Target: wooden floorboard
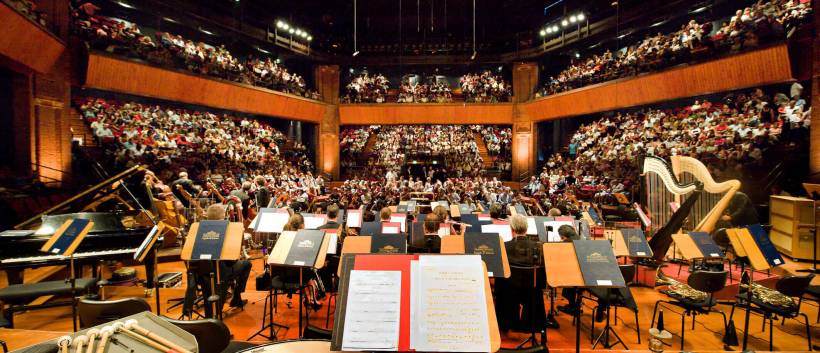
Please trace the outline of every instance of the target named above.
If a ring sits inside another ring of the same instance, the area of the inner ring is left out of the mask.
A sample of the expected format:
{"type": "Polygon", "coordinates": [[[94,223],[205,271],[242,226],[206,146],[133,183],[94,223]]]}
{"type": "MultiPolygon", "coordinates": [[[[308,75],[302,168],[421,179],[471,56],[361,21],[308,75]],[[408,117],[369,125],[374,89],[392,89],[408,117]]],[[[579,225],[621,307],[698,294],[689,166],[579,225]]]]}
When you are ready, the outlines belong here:
{"type": "MultiPolygon", "coordinates": [[[[637,343],[635,314],[625,309],[618,310],[619,320],[614,328],[632,350],[646,350],[649,326],[655,301],[666,297],[655,289],[643,287],[632,287],[631,289],[639,308],[638,318],[641,329],[641,344],[637,343]]],[[[255,260],[244,298],[250,301],[243,311],[231,311],[226,314],[224,320],[237,340],[244,340],[259,329],[262,322],[264,299],[267,293],[255,291],[255,277],[263,272],[262,260],[255,260]]],[[[694,331],[691,317],[686,317],[686,351],[722,351],[723,320],[719,314],[705,316],[698,316],[694,331]]],[[[56,337],[62,332],[72,331],[70,307],[58,307],[15,314],[15,329],[46,331],[55,334],[43,339],[56,337]]],[[[807,351],[804,325],[794,320],[787,320],[783,326],[776,322],[774,331],[775,351],[807,351]]],[[[551,329],[547,331],[549,349],[557,351],[574,349],[575,332],[568,315],[559,312],[557,319],[561,327],[557,330],[551,329]]],[[[285,297],[280,297],[279,310],[275,317],[275,322],[291,327],[279,332],[279,339],[293,339],[297,337],[298,303],[296,295],[292,299],[292,308],[287,308],[285,297]]],[[[756,351],[768,351],[768,326],[763,333],[761,319],[753,315],[750,321],[750,332],[749,349],[756,351]]],[[[668,307],[665,311],[665,327],[673,334],[669,351],[678,351],[681,320],[678,309],[668,307]]],[[[144,290],[140,287],[106,287],[105,292],[108,300],[135,296],[144,298],[144,290]]],[[[175,309],[166,314],[167,299],[183,297],[184,288],[169,288],[160,291],[162,313],[172,318],[180,317],[180,308],[175,309]]],[[[0,340],[5,340],[12,350],[35,343],[21,338],[16,331],[0,330],[0,340]]],[[[582,349],[591,349],[589,330],[591,316],[590,307],[585,307],[582,317],[582,349]]],[[[820,332],[820,325],[814,324],[818,314],[818,307],[813,301],[804,301],[803,311],[809,315],[813,338],[820,332]]],[[[310,324],[325,328],[327,309],[326,298],[322,307],[311,315],[310,324]]],[[[503,347],[512,347],[526,338],[526,334],[510,333],[503,335],[503,347]]],[[[168,262],[159,264],[159,272],[184,272],[184,264],[180,262],[168,262]]],[[[745,311],[737,311],[733,318],[741,339],[745,311]]],[[[789,262],[781,268],[788,272],[810,266],[804,263],[789,262]]],[[[252,342],[265,344],[267,340],[256,337],[252,342]]],[[[141,267],[137,267],[139,278],[145,278],[141,267]]],[[[145,298],[154,309],[155,298],[145,298]]],[[[730,306],[718,306],[728,315],[730,306]]],[[[566,304],[560,295],[555,305],[566,304]]],[[[596,323],[596,330],[603,328],[603,323],[596,323]]],[[[618,345],[615,350],[624,349],[618,345]]],[[[737,351],[741,347],[731,347],[737,351]]]]}

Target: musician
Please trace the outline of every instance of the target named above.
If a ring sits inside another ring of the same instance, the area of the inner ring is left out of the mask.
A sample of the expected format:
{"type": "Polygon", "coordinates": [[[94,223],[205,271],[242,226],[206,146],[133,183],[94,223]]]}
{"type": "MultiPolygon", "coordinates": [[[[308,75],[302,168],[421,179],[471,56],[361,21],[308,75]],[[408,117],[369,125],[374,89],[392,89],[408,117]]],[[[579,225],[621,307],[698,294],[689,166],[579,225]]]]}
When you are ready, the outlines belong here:
{"type": "MultiPolygon", "coordinates": [[[[546,311],[542,295],[543,288],[538,286],[545,286],[544,273],[543,269],[535,271],[538,279],[528,276],[521,278],[495,278],[496,310],[498,318],[499,329],[505,332],[511,330],[521,332],[530,332],[530,322],[534,327],[536,332],[546,329],[546,311]]],[[[529,238],[526,233],[528,226],[526,217],[522,215],[511,216],[510,223],[513,234],[513,239],[504,243],[510,265],[527,267],[540,266],[542,262],[542,249],[543,243],[535,239],[529,238]]]]}
{"type": "Polygon", "coordinates": [[[302,215],[298,213],[293,213],[295,214],[291,215],[287,223],[282,230],[286,231],[297,231],[304,228],[304,219],[302,215]]]}
{"type": "Polygon", "coordinates": [[[242,183],[242,184],[240,189],[236,189],[230,192],[229,196],[233,196],[238,198],[241,202],[243,211],[243,216],[247,218],[247,211],[249,208],[251,199],[249,194],[252,186],[250,182],[246,181],[242,183]]]}
{"type": "Polygon", "coordinates": [[[759,224],[759,218],[754,206],[749,196],[742,192],[738,191],[732,198],[716,228],[724,228],[741,227],[753,224],[759,224]]]}
{"type": "Polygon", "coordinates": [[[501,205],[497,203],[493,203],[490,207],[489,216],[494,220],[503,220],[502,217],[504,216],[503,209],[501,205]]]}
{"type": "Polygon", "coordinates": [[[183,171],[179,173],[179,178],[175,180],[170,184],[171,190],[174,195],[186,208],[190,207],[189,202],[180,192],[177,186],[181,185],[183,189],[193,196],[199,194],[192,180],[188,178],[188,173],[183,171]]]}
{"type": "Polygon", "coordinates": [[[381,222],[390,222],[392,213],[391,209],[388,207],[382,207],[379,213],[380,221],[381,222]]]}
{"type": "MultiPolygon", "coordinates": [[[[224,303],[227,293],[227,287],[231,285],[233,295],[229,305],[235,308],[242,308],[247,304],[247,300],[242,299],[241,294],[245,291],[247,282],[252,268],[250,261],[244,260],[239,260],[235,261],[219,261],[220,280],[223,284],[219,289],[219,294],[224,303]]],[[[210,280],[210,271],[213,267],[213,261],[197,260],[199,261],[190,261],[188,265],[188,272],[194,275],[189,280],[188,287],[186,290],[183,312],[189,316],[192,311],[194,302],[196,298],[196,287],[201,286],[204,299],[211,295],[210,280]]],[[[220,204],[214,204],[209,206],[206,212],[206,220],[224,220],[226,217],[226,211],[224,206],[220,204]]],[[[205,305],[205,317],[213,317],[213,313],[210,305],[205,305]]]]}
{"type": "MultiPolygon", "coordinates": [[[[450,220],[448,209],[443,206],[439,205],[432,210],[432,213],[436,215],[439,222],[447,224],[449,228],[449,234],[458,234],[453,227],[453,223],[450,220]]],[[[435,231],[438,232],[438,230],[435,231]]]]}
{"type": "MultiPolygon", "coordinates": [[[[564,288],[562,291],[562,295],[568,302],[568,304],[563,306],[559,306],[558,310],[571,315],[575,315],[580,308],[580,302],[578,302],[577,293],[578,293],[576,288],[564,288]]],[[[579,240],[580,238],[574,228],[568,225],[563,225],[559,227],[558,232],[562,242],[571,242],[574,240],[579,240]]],[[[553,213],[551,209],[549,213],[553,213]]]]}
{"type": "Polygon", "coordinates": [[[323,225],[317,229],[338,229],[341,225],[338,220],[339,207],[335,203],[328,205],[326,212],[327,218],[327,222],[323,225]]]}
{"type": "Polygon", "coordinates": [[[272,197],[270,192],[266,186],[267,182],[263,176],[256,176],[255,181],[256,189],[254,193],[254,200],[257,207],[268,207],[272,197]]]}

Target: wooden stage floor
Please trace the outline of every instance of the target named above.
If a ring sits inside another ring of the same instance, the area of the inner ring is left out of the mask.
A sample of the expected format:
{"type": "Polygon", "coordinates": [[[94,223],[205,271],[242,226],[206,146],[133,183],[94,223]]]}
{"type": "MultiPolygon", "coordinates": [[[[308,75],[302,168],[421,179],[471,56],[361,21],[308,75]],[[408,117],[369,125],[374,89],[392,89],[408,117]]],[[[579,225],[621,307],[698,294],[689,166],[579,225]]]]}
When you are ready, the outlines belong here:
{"type": "MultiPolygon", "coordinates": [[[[15,314],[15,330],[0,330],[0,340],[5,340],[12,351],[71,331],[71,307],[58,307],[15,314]]],[[[654,289],[645,287],[631,287],[639,308],[638,318],[641,329],[641,344],[637,343],[635,315],[626,309],[618,309],[619,319],[614,328],[631,350],[647,350],[648,331],[655,301],[667,297],[654,289]]],[[[266,293],[255,291],[255,277],[263,272],[262,260],[254,260],[247,291],[243,296],[250,303],[241,311],[235,310],[226,313],[224,319],[236,340],[245,340],[259,329],[261,324],[266,293]]],[[[686,351],[722,351],[723,320],[718,313],[706,316],[698,315],[694,331],[690,316],[686,321],[686,351]]],[[[774,326],[774,351],[807,351],[804,325],[796,320],[787,320],[783,326],[777,321],[774,326]]],[[[561,313],[556,316],[561,328],[547,330],[548,347],[554,351],[574,351],[575,331],[569,315],[561,313]]],[[[279,302],[279,311],[275,316],[275,322],[291,327],[278,333],[279,339],[293,339],[297,337],[298,304],[297,295],[292,298],[293,307],[289,309],[285,304],[286,299],[282,295],[279,302]]],[[[749,349],[756,351],[768,351],[768,326],[763,332],[761,317],[751,315],[749,349]]],[[[664,311],[666,328],[673,334],[668,351],[678,351],[681,319],[676,308],[668,308],[664,311]]],[[[145,297],[142,287],[105,287],[106,299],[116,299],[135,296],[145,297]]],[[[591,348],[590,334],[591,308],[587,305],[583,310],[581,348],[587,350],[591,348]]],[[[820,324],[815,323],[818,313],[818,305],[810,300],[804,300],[803,311],[809,315],[813,338],[820,332],[820,324]]],[[[183,297],[184,288],[161,289],[161,311],[165,313],[168,299],[183,297]]],[[[327,304],[325,299],[321,308],[311,313],[310,324],[324,328],[327,316],[327,304]]],[[[502,347],[513,347],[529,335],[517,333],[502,334],[502,347]]],[[[159,264],[159,272],[184,272],[184,264],[178,261],[159,264]]],[[[738,310],[733,318],[741,341],[745,312],[738,310]]],[[[786,264],[776,271],[790,271],[810,266],[805,263],[795,263],[788,260],[786,264]]],[[[180,317],[180,307],[165,314],[172,318],[180,317]]],[[[731,306],[718,305],[728,316],[731,306]]],[[[267,340],[258,337],[251,341],[266,344],[267,340]]],[[[559,295],[555,306],[566,303],[559,295]]],[[[145,298],[154,308],[155,298],[145,298]]],[[[141,265],[138,270],[139,278],[144,278],[141,265]]],[[[604,324],[597,323],[596,328],[599,333],[604,324]]],[[[0,278],[0,285],[5,286],[5,278],[0,278]]],[[[614,350],[622,350],[623,346],[616,346],[614,350]]],[[[730,347],[739,351],[741,346],[730,347]]],[[[331,327],[333,308],[331,304],[331,327]]],[[[815,283],[820,283],[820,279],[815,278],[815,283]]],[[[605,350],[599,346],[597,350],[605,350]]]]}

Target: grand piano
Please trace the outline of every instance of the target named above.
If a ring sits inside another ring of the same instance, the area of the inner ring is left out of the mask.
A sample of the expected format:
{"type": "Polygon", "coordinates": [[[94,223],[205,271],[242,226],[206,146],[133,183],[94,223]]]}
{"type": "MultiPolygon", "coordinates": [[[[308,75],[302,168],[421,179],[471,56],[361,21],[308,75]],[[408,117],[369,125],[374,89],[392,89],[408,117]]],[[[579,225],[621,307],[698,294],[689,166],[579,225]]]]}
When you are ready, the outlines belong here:
{"type": "MultiPolygon", "coordinates": [[[[39,250],[59,226],[68,219],[77,218],[93,220],[94,225],[74,254],[75,268],[81,268],[85,265],[96,265],[102,260],[123,260],[132,259],[135,252],[153,227],[151,220],[152,215],[144,209],[135,194],[143,195],[147,191],[138,187],[126,187],[129,183],[138,185],[145,170],[142,166],[135,166],[118,174],[35,216],[28,220],[17,225],[15,229],[0,233],[0,270],[6,271],[10,285],[23,283],[22,273],[23,269],[47,266],[68,265],[69,259],[65,256],[46,254],[39,250]]],[[[145,263],[148,282],[152,285],[154,263],[150,260],[145,263]]]]}

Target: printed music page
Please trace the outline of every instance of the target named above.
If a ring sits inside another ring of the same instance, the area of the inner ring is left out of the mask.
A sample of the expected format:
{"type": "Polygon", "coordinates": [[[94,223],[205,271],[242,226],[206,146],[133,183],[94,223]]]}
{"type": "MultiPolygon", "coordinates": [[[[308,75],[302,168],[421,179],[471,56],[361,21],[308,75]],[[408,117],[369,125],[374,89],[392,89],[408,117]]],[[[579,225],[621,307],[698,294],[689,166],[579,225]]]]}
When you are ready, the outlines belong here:
{"type": "Polygon", "coordinates": [[[394,351],[398,349],[399,327],[401,300],[401,271],[385,271],[351,270],[350,275],[347,302],[347,306],[342,345],[343,351],[358,351],[362,350],[375,351],[394,351]]]}
{"type": "Polygon", "coordinates": [[[415,311],[413,318],[416,322],[411,325],[411,341],[416,351],[429,352],[490,352],[489,328],[485,290],[485,277],[483,264],[480,255],[463,255],[461,256],[420,256],[418,263],[418,275],[411,291],[411,298],[416,298],[418,305],[411,308],[415,311]]]}

